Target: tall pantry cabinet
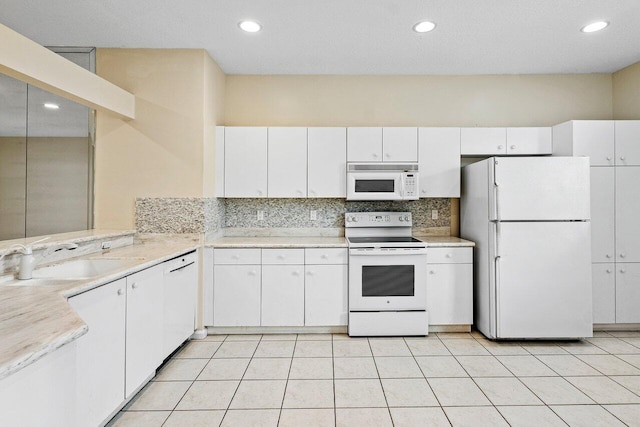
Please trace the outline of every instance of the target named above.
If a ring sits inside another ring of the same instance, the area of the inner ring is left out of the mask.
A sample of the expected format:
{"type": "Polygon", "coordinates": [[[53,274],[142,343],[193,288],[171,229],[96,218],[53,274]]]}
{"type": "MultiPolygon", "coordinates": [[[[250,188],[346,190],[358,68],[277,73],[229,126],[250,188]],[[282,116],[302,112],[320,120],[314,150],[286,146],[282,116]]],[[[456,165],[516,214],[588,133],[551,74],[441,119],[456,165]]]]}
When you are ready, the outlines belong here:
{"type": "Polygon", "coordinates": [[[609,324],[640,323],[640,237],[640,121],[571,121],[553,127],[553,154],[565,156],[589,156],[591,165],[591,205],[594,324],[609,324]]]}

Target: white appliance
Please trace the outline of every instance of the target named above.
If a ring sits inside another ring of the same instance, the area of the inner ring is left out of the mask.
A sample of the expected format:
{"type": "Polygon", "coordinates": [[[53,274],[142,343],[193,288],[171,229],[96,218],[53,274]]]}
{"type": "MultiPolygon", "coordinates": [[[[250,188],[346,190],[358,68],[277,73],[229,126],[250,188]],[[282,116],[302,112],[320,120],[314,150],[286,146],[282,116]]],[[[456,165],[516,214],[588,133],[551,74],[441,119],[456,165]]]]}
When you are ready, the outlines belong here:
{"type": "Polygon", "coordinates": [[[419,196],[419,175],[417,163],[379,163],[347,163],[347,200],[417,200],[419,196]]]}
{"type": "Polygon", "coordinates": [[[198,267],[196,263],[198,254],[194,251],[168,261],[164,263],[164,298],[165,302],[163,313],[164,322],[163,345],[163,354],[165,358],[191,336],[195,329],[195,316],[197,300],[198,267]]]}
{"type": "Polygon", "coordinates": [[[426,243],[411,237],[412,221],[410,212],[374,212],[372,213],[345,213],[346,235],[349,247],[349,315],[348,332],[350,336],[393,336],[428,335],[428,320],[426,308],[426,243]]]}
{"type": "Polygon", "coordinates": [[[475,326],[488,338],[527,338],[534,339],[579,338],[592,336],[592,300],[590,236],[590,181],[589,158],[552,157],[494,157],[464,167],[461,201],[461,236],[476,242],[474,273],[475,326]]]}

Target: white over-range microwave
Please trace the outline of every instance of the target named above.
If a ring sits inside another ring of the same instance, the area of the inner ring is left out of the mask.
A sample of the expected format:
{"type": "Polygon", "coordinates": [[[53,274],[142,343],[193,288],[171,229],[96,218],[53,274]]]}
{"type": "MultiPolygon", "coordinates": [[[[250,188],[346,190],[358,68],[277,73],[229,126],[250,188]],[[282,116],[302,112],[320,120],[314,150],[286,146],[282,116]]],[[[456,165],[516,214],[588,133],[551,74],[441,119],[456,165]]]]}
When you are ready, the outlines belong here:
{"type": "Polygon", "coordinates": [[[377,163],[347,163],[347,200],[417,200],[419,196],[419,172],[417,163],[392,163],[381,162],[377,163]]]}

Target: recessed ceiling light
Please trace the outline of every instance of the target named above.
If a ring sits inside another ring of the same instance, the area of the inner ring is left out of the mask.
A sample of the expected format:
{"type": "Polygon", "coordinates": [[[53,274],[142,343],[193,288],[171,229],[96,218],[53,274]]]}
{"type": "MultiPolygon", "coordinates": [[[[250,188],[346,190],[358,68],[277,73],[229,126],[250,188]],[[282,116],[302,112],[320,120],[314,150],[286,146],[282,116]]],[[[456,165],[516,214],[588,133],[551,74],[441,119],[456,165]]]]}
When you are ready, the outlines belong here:
{"type": "Polygon", "coordinates": [[[44,107],[48,109],[57,110],[60,108],[58,104],[52,103],[44,103],[44,107]]]}
{"type": "Polygon", "coordinates": [[[424,33],[429,32],[435,29],[436,25],[435,23],[428,21],[422,21],[417,23],[413,26],[413,30],[419,33],[424,33]]]}
{"type": "Polygon", "coordinates": [[[589,24],[585,26],[580,30],[585,33],[590,33],[599,31],[605,28],[609,25],[609,22],[603,21],[598,21],[589,24]]]}
{"type": "Polygon", "coordinates": [[[262,27],[261,26],[258,22],[249,20],[244,20],[246,21],[240,21],[238,25],[242,30],[246,32],[253,33],[260,31],[262,27]]]}

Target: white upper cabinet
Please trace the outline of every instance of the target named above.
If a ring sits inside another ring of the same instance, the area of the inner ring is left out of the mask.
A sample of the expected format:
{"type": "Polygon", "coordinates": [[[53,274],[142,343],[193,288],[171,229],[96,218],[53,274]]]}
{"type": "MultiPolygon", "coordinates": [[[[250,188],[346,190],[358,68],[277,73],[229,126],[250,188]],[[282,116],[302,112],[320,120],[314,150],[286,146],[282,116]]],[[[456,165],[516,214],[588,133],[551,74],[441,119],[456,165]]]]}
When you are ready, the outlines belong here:
{"type": "Polygon", "coordinates": [[[519,155],[552,154],[552,132],[550,127],[517,127],[513,128],[507,128],[506,133],[507,142],[506,145],[508,155],[519,155]]]}
{"type": "Polygon", "coordinates": [[[301,198],[307,196],[307,127],[269,127],[268,132],[268,197],[277,198],[301,198]]]}
{"type": "Polygon", "coordinates": [[[467,156],[499,155],[503,155],[507,154],[506,145],[506,128],[493,128],[489,127],[483,128],[477,128],[461,128],[461,154],[467,156]]]}
{"type": "Polygon", "coordinates": [[[347,129],[347,161],[352,162],[379,162],[383,160],[382,127],[353,127],[347,129]]]}
{"type": "Polygon", "coordinates": [[[615,121],[615,164],[619,166],[636,166],[640,165],[640,120],[628,120],[626,121],[615,121]]]}
{"type": "Polygon", "coordinates": [[[609,120],[589,120],[587,121],[571,121],[563,123],[553,127],[553,154],[559,156],[579,156],[590,157],[590,162],[591,166],[610,166],[615,164],[614,157],[614,122],[609,120]]]}
{"type": "Polygon", "coordinates": [[[460,197],[460,128],[418,128],[419,149],[420,197],[460,197]]]}
{"type": "Polygon", "coordinates": [[[307,166],[308,180],[308,198],[346,198],[346,127],[310,127],[308,131],[308,162],[307,166]]]}
{"type": "Polygon", "coordinates": [[[267,197],[267,127],[225,127],[225,197],[241,198],[246,197],[267,197]]]}
{"type": "Polygon", "coordinates": [[[418,135],[417,128],[413,127],[386,127],[382,129],[383,153],[383,161],[394,162],[418,162],[418,135]]]}

